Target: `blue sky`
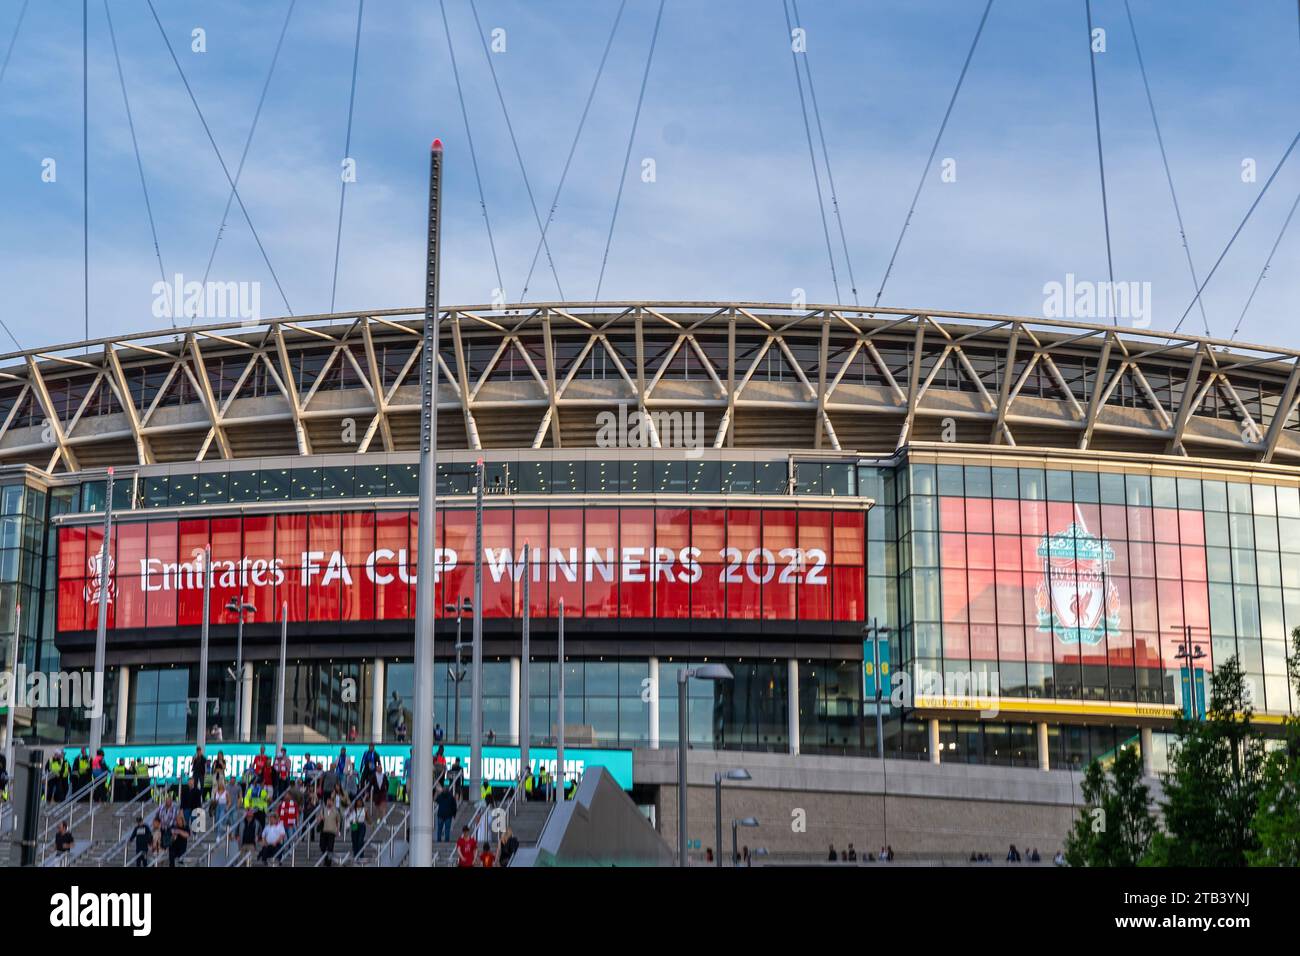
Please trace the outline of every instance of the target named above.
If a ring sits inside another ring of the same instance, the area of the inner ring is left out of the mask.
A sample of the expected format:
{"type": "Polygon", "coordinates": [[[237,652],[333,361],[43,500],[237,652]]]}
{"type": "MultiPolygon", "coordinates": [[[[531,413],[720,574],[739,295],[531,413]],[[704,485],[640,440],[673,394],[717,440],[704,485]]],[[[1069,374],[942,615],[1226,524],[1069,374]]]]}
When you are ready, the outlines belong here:
{"type": "MultiPolygon", "coordinates": [[[[781,0],[667,0],[601,293],[602,298],[789,300],[797,287],[814,303],[835,300],[781,0]],[[642,182],[643,159],[655,160],[655,182],[642,182]]],[[[996,0],[881,305],[1041,316],[1046,282],[1107,277],[1083,0],[996,0]],[[956,182],[941,182],[939,162],[956,160],[956,182]]],[[[364,7],[352,139],[358,181],[348,187],[337,296],[338,311],[422,305],[427,147],[435,134],[447,143],[443,302],[485,303],[497,287],[438,6],[433,0],[368,0],[364,7]]],[[[803,0],[799,7],[859,299],[872,302],[982,9],[984,0],[803,0]]],[[[1300,126],[1300,28],[1295,0],[1130,0],[1196,265],[1203,278],[1300,126]],[[1256,160],[1258,181],[1242,183],[1241,163],[1256,160]]],[[[81,4],[75,0],[32,0],[0,87],[0,313],[25,348],[82,338],[81,4]],[[57,181],[42,182],[44,159],[57,161],[57,181]]],[[[358,0],[297,0],[239,190],[295,314],[328,311],[358,0]]],[[[229,192],[225,179],[144,0],[109,0],[166,271],[201,280],[229,192]]],[[[1153,328],[1172,328],[1193,296],[1122,0],[1093,0],[1093,24],[1108,31],[1097,66],[1116,279],[1151,283],[1153,328]]],[[[505,29],[506,50],[492,57],[537,202],[545,217],[618,3],[477,1],[483,30],[505,29]]],[[[151,312],[158,272],[102,0],[89,2],[90,327],[92,336],[165,327],[151,312]]],[[[584,301],[594,294],[658,2],[629,0],[548,237],[565,298],[584,301]]],[[[153,1],[230,171],[234,172],[290,0],[153,1]],[[207,53],[190,52],[193,28],[206,30],[207,53]]],[[[518,297],[539,236],[467,0],[445,0],[507,296],[518,297]]],[[[1229,336],[1300,186],[1298,148],[1204,293],[1212,333],[1229,336]]],[[[1300,347],[1300,221],[1285,236],[1238,338],[1300,347]]],[[[217,251],[212,280],[260,282],[262,315],[284,315],[286,307],[236,206],[217,251]]],[[[7,49],[24,0],[0,0],[0,59],[7,49]]],[[[559,297],[543,259],[526,294],[531,301],[559,297]]],[[[833,219],[841,302],[853,301],[833,219]]],[[[1183,329],[1202,331],[1196,312],[1183,329]]]]}

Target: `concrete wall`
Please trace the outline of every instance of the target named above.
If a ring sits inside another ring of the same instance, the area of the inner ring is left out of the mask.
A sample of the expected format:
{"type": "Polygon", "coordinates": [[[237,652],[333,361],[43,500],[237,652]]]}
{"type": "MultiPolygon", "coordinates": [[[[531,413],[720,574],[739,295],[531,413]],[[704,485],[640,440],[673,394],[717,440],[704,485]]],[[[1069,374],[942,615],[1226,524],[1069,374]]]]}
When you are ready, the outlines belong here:
{"type": "MultiPolygon", "coordinates": [[[[713,773],[739,767],[749,770],[754,780],[723,784],[723,855],[730,852],[730,819],[755,816],[760,827],[740,829],[738,844],[766,848],[775,856],[796,855],[811,859],[826,858],[831,843],[840,851],[852,841],[860,855],[889,843],[900,858],[967,858],[972,851],[989,853],[1001,860],[1012,842],[1021,850],[1036,846],[1046,859],[1061,847],[1081,802],[1078,773],[956,764],[935,766],[928,763],[872,759],[692,750],[689,755],[688,837],[706,847],[716,846],[713,773]]],[[[637,784],[657,787],[656,824],[667,844],[677,846],[677,754],[675,750],[637,750],[633,773],[637,784]]]]}

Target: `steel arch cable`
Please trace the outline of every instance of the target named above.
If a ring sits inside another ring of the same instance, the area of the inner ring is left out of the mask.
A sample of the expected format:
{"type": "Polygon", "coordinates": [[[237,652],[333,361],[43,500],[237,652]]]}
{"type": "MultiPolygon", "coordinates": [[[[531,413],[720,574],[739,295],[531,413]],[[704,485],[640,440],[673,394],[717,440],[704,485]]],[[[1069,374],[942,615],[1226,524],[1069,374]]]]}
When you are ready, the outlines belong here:
{"type": "MultiPolygon", "coordinates": [[[[859,303],[856,281],[849,254],[846,235],[834,180],[814,83],[811,72],[811,58],[806,49],[803,55],[804,70],[807,77],[810,97],[823,155],[823,162],[825,166],[833,211],[836,221],[846,268],[855,305],[859,303]]],[[[795,23],[801,27],[801,19],[796,0],[791,0],[795,23]]]]}
{"type": "Polygon", "coordinates": [[[11,39],[7,47],[5,56],[3,61],[0,65],[0,85],[3,84],[4,77],[7,71],[17,39],[27,11],[30,0],[24,0],[17,19],[11,39]]]}
{"type": "Polygon", "coordinates": [[[88,241],[89,219],[89,170],[88,147],[88,0],[82,0],[82,89],[83,121],[82,126],[83,168],[83,301],[84,340],[89,341],[89,245],[88,241]]]}
{"type": "MultiPolygon", "coordinates": [[[[840,295],[834,258],[820,182],[820,176],[808,117],[808,113],[798,61],[799,54],[795,50],[792,41],[791,46],[792,64],[794,68],[796,83],[811,164],[820,217],[829,261],[836,303],[840,302],[840,295]]],[[[788,36],[793,40],[793,29],[787,0],[782,0],[788,36]]]]}
{"type": "MultiPolygon", "coordinates": [[[[1124,0],[1126,13],[1147,101],[1149,108],[1166,178],[1169,188],[1181,239],[1194,289],[1199,284],[1176,192],[1157,114],[1130,6],[1129,0],[1124,0]]],[[[1206,336],[1211,334],[1203,302],[1200,300],[1200,311],[1206,336]]]]}
{"type": "Polygon", "coordinates": [[[1256,280],[1239,318],[1233,330],[1229,340],[1233,342],[1238,334],[1255,296],[1288,229],[1294,215],[1300,204],[1300,194],[1298,194],[1290,209],[1260,273],[1256,280]]]}
{"type": "Polygon", "coordinates": [[[286,310],[290,315],[294,314],[275,271],[243,201],[208,124],[158,16],[152,0],[146,0],[164,43],[175,66],[217,159],[246,221],[285,306],[286,310]]]}
{"type": "MultiPolygon", "coordinates": [[[[354,43],[354,54],[352,68],[347,126],[345,139],[344,162],[350,158],[350,147],[354,114],[355,97],[359,59],[359,49],[365,0],[358,0],[358,11],[354,43]]],[[[338,272],[347,182],[347,177],[342,177],[336,237],[336,243],[331,290],[330,313],[334,313],[336,296],[338,272]]]]}
{"type": "Polygon", "coordinates": [[[443,0],[438,0],[442,18],[458,97],[469,148],[470,156],[479,196],[481,210],[484,220],[499,294],[503,300],[506,294],[485,197],[473,136],[462,88],[458,67],[443,0]]]}
{"type": "MultiPolygon", "coordinates": [[[[104,0],[104,7],[114,59],[117,71],[136,162],[139,175],[156,258],[160,269],[160,275],[165,287],[168,281],[162,256],[146,178],[121,62],[108,0],[104,0]]],[[[169,317],[172,327],[176,327],[174,308],[169,310],[169,317]]]]}
{"type": "Polygon", "coordinates": [[[1173,331],[1177,333],[1188,315],[1198,300],[1237,238],[1293,151],[1300,140],[1300,132],[1298,132],[1289,145],[1273,171],[1216,260],[1212,268],[1198,288],[1194,297],[1187,307],[1173,331]]]}
{"type": "MultiPolygon", "coordinates": [[[[513,149],[519,166],[536,224],[541,234],[545,232],[518,143],[490,53],[484,36],[474,0],[470,0],[469,4],[486,61],[489,67],[497,97],[503,112],[513,149]]],[[[544,245],[551,271],[561,300],[565,299],[549,246],[543,239],[544,245]]]]}
{"type": "MultiPolygon", "coordinates": [[[[235,190],[242,177],[242,173],[256,131],[287,31],[288,26],[296,5],[296,0],[290,0],[269,68],[258,101],[248,135],[244,144],[231,189],[228,195],[222,217],[205,270],[203,284],[207,284],[219,245],[228,221],[230,209],[235,199],[235,190]]],[[[191,316],[191,326],[194,320],[191,316]]]]}
{"type": "Polygon", "coordinates": [[[1114,304],[1114,275],[1103,146],[1099,107],[1099,100],[1096,73],[1096,55],[1092,48],[1093,21],[1091,11],[1091,0],[1085,0],[1088,35],[1089,60],[1094,121],[1099,169],[1108,274],[1107,309],[1111,315],[1113,324],[1118,324],[1118,317],[1115,313],[1114,304]]]}
{"type": "Polygon", "coordinates": [[[553,221],[560,197],[595,94],[601,79],[613,41],[626,6],[626,0],[621,0],[593,82],[590,90],[550,207],[541,238],[536,247],[520,297],[521,302],[525,300],[542,246],[549,228],[553,221]]]}
{"type": "Polygon", "coordinates": [[[892,253],[873,305],[878,305],[893,268],[902,243],[920,197],[925,181],[951,115],[994,1],[988,0],[962,67],[953,92],[913,196],[907,215],[892,253]]]}
{"type": "Polygon", "coordinates": [[[648,80],[660,29],[666,0],[660,0],[634,114],[632,126],[630,131],[614,206],[593,300],[598,302],[620,207],[627,176],[627,169],[638,126],[648,80]]]}

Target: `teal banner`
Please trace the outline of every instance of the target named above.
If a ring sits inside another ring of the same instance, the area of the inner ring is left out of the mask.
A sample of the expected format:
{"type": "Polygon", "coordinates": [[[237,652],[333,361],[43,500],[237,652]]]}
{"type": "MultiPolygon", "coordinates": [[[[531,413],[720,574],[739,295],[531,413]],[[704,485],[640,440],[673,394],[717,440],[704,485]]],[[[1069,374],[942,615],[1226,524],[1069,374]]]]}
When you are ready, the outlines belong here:
{"type": "MultiPolygon", "coordinates": [[[[109,768],[121,761],[126,764],[145,762],[154,778],[163,782],[173,782],[189,778],[195,747],[186,745],[130,745],[103,747],[109,768]]],[[[566,777],[577,779],[590,766],[602,766],[626,790],[632,789],[632,750],[565,748],[566,777]]],[[[508,786],[517,778],[520,768],[520,753],[517,747],[483,746],[484,775],[496,786],[508,786]]],[[[204,752],[210,761],[220,753],[225,759],[228,777],[239,776],[249,767],[261,748],[261,744],[209,742],[204,752]]],[[[340,752],[340,745],[286,744],[285,749],[292,763],[294,776],[300,776],[309,755],[318,765],[328,769],[332,767],[340,752]]],[[[402,778],[406,776],[411,749],[409,745],[385,744],[374,747],[387,775],[402,778]]],[[[530,764],[534,771],[544,768],[556,774],[556,754],[554,748],[530,747],[530,764]]],[[[462,766],[469,766],[469,745],[445,745],[444,754],[450,767],[458,758],[462,766]]],[[[368,748],[364,744],[343,747],[360,772],[361,756],[368,748]]],[[[64,748],[69,758],[76,757],[81,748],[64,748]]],[[[274,756],[274,744],[267,744],[264,749],[269,758],[274,756]]]]}

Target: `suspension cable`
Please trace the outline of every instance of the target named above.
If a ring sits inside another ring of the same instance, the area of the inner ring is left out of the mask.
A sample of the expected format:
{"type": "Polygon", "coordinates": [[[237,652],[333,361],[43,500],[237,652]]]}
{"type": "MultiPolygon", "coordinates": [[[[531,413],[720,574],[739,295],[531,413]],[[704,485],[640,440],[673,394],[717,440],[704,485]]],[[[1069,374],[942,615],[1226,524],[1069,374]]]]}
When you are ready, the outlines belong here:
{"type": "MultiPolygon", "coordinates": [[[[1281,242],[1300,203],[1300,194],[1298,194],[1284,222],[1247,300],[1230,337],[1230,341],[1235,340],[1256,294],[1271,265],[1272,260],[1281,242]]],[[[1300,22],[1300,0],[1297,1],[1298,24],[1300,22]]]]}
{"type": "Polygon", "coordinates": [[[1113,324],[1119,324],[1114,305],[1114,275],[1111,236],[1110,231],[1106,181],[1096,73],[1096,55],[1092,49],[1093,22],[1091,12],[1091,0],[1085,0],[1092,99],[1101,191],[1101,196],[1109,283],[1107,299],[1107,311],[1111,314],[1113,324]]]}
{"type": "MultiPolygon", "coordinates": [[[[223,214],[205,270],[203,283],[205,287],[209,278],[217,250],[227,224],[230,210],[235,198],[235,190],[242,177],[242,173],[276,67],[290,20],[297,0],[290,0],[269,68],[258,101],[248,135],[245,141],[232,186],[227,198],[223,214]]],[[[191,326],[195,320],[191,316],[191,326]]]]}
{"type": "MultiPolygon", "coordinates": [[[[365,0],[358,0],[358,12],[354,43],[354,47],[348,115],[345,139],[344,162],[350,158],[350,151],[359,58],[359,48],[365,0]]],[[[345,176],[341,176],[341,187],[332,282],[331,288],[330,313],[334,313],[336,294],[346,191],[348,181],[345,176]]]]}
{"type": "MultiPolygon", "coordinates": [[[[811,69],[810,53],[805,49],[803,56],[804,69],[807,77],[809,92],[826,170],[832,207],[836,221],[847,272],[855,305],[859,304],[858,292],[847,244],[846,236],[833,175],[811,69]]],[[[798,10],[797,0],[791,0],[795,24],[801,27],[801,17],[798,10]]]]}
{"type": "Polygon", "coordinates": [[[1230,337],[1230,341],[1235,340],[1256,294],[1270,266],[1276,252],[1285,235],[1295,213],[1300,204],[1300,194],[1298,194],[1290,209],[1259,275],[1256,280],[1239,318],[1230,337]]]}
{"type": "Polygon", "coordinates": [[[1189,313],[1198,300],[1230,249],[1278,174],[1300,140],[1300,133],[1298,131],[1275,168],[1232,235],[1204,280],[1198,288],[1192,301],[1187,307],[1173,331],[1177,333],[1189,313]]]}
{"type": "MultiPolygon", "coordinates": [[[[840,295],[833,251],[826,217],[825,206],[820,183],[820,177],[816,158],[798,61],[798,55],[791,41],[791,53],[806,139],[811,165],[820,218],[829,261],[832,282],[836,303],[840,301],[840,295]]],[[[782,0],[788,36],[793,40],[793,29],[787,0],[782,0]]]]}
{"type": "MultiPolygon", "coordinates": [[[[490,71],[498,100],[500,104],[537,227],[541,235],[545,232],[526,170],[495,69],[495,66],[484,36],[474,0],[470,0],[470,6],[484,55],[490,71]]],[[[561,300],[564,296],[549,245],[543,237],[543,242],[552,274],[561,300]]]]}
{"type": "Polygon", "coordinates": [[[4,77],[7,71],[17,38],[25,17],[30,0],[24,0],[17,19],[11,39],[8,45],[4,59],[0,66],[0,85],[2,85],[4,77]]]}
{"type": "MultiPolygon", "coordinates": [[[[1130,6],[1129,0],[1124,0],[1126,13],[1137,59],[1167,182],[1169,189],[1181,239],[1194,289],[1198,286],[1198,280],[1184,224],[1158,119],[1130,6]]],[[[1203,301],[1199,301],[1200,311],[1206,336],[1211,334],[1203,301]]]]}
{"type": "Polygon", "coordinates": [[[549,227],[553,222],[560,197],[595,94],[604,71],[609,53],[626,5],[626,0],[621,0],[608,38],[565,162],[560,179],[551,203],[541,237],[536,247],[519,301],[524,301],[549,227]]]}
{"type": "Polygon", "coordinates": [[[627,145],[614,206],[602,259],[593,301],[599,301],[605,272],[627,176],[627,170],[640,116],[663,15],[665,0],[660,0],[652,33],[651,41],[641,81],[639,92],[627,145]]]}
{"type": "Polygon", "coordinates": [[[462,88],[458,67],[443,0],[439,0],[439,4],[447,40],[451,64],[467,138],[472,166],[478,190],[481,211],[484,219],[493,265],[497,280],[498,294],[505,299],[505,289],[485,198],[484,190],[471,128],[462,88]]]}
{"type": "Polygon", "coordinates": [[[82,126],[83,170],[83,306],[84,340],[89,342],[89,244],[88,240],[89,224],[89,166],[88,143],[88,0],[82,0],[82,91],[83,121],[82,126]]]}
{"type": "MultiPolygon", "coordinates": [[[[29,0],[24,0],[17,19],[11,39],[7,47],[4,59],[0,64],[0,85],[1,87],[15,46],[16,41],[27,11],[29,0]]],[[[0,319],[0,325],[9,336],[20,352],[24,349],[13,334],[7,323],[0,319]]]]}
{"type": "Polygon", "coordinates": [[[213,135],[158,16],[152,0],[146,0],[163,40],[212,147],[218,161],[256,243],[289,315],[294,314],[265,249],[231,175],[213,135]]]}
{"type": "MultiPolygon", "coordinates": [[[[108,26],[111,44],[118,75],[140,180],[156,258],[160,269],[160,277],[166,287],[167,278],[148,190],[147,181],[141,155],[125,81],[108,0],[104,0],[104,10],[108,26]]],[[[172,327],[176,327],[174,308],[169,310],[169,317],[172,327]]]]}
{"type": "Polygon", "coordinates": [[[918,202],[926,179],[952,112],[992,6],[994,0],[988,0],[964,62],[948,105],[918,183],[901,230],[875,298],[874,304],[878,306],[895,263],[900,248],[918,202]]]}

